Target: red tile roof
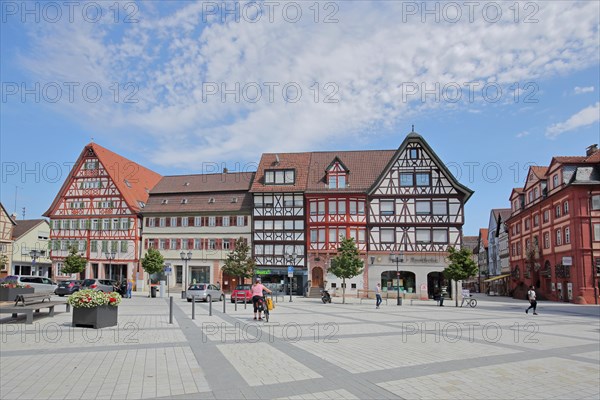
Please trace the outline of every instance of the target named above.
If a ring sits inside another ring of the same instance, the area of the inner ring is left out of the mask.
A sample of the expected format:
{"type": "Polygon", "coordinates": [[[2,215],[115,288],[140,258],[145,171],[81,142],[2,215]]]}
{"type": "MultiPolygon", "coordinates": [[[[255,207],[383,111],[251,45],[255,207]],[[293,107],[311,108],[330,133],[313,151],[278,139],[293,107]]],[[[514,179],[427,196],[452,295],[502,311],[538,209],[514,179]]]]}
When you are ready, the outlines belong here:
{"type": "Polygon", "coordinates": [[[548,168],[549,167],[537,166],[531,166],[530,169],[537,178],[542,180],[545,179],[546,179],[546,175],[548,168]]]}
{"type": "Polygon", "coordinates": [[[305,192],[307,185],[311,153],[263,153],[257,169],[256,175],[250,190],[252,192],[305,192]],[[264,179],[265,171],[273,169],[279,170],[288,169],[295,169],[295,183],[291,185],[264,185],[264,179]]]}
{"type": "Polygon", "coordinates": [[[162,193],[195,193],[212,192],[235,191],[249,191],[255,174],[254,172],[246,172],[242,173],[236,172],[231,173],[203,174],[168,176],[163,177],[154,187],[151,191],[151,195],[162,193]]]}
{"type": "Polygon", "coordinates": [[[71,183],[73,176],[79,169],[88,151],[92,150],[104,168],[130,208],[134,212],[139,212],[141,209],[139,202],[145,203],[149,195],[149,191],[161,180],[161,175],[111,151],[95,143],[91,143],[86,145],[64,183],[49,209],[42,215],[50,216],[71,183]]]}
{"type": "Polygon", "coordinates": [[[485,248],[489,247],[488,246],[488,229],[486,228],[480,228],[479,233],[479,237],[481,237],[484,247],[485,248]]]}

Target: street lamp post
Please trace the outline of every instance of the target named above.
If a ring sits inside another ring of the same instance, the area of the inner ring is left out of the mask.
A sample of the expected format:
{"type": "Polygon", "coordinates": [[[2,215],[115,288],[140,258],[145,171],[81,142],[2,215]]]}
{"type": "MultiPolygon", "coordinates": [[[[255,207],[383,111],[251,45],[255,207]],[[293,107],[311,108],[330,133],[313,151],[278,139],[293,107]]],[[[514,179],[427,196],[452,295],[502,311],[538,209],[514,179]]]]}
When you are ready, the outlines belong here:
{"type": "Polygon", "coordinates": [[[188,261],[191,260],[192,256],[192,252],[190,251],[189,250],[186,254],[184,251],[181,251],[180,256],[182,261],[184,261],[184,269],[182,275],[182,289],[181,297],[182,299],[186,298],[186,281],[188,266],[188,261]]]}
{"type": "Polygon", "coordinates": [[[116,257],[116,253],[111,251],[111,252],[106,251],[104,254],[106,259],[109,261],[109,279],[112,279],[112,262],[115,258],[116,257]]]}
{"type": "MultiPolygon", "coordinates": [[[[294,252],[292,253],[287,255],[287,257],[288,265],[292,267],[292,269],[295,264],[295,260],[297,256],[298,255],[294,252]]],[[[289,289],[289,296],[290,294],[289,302],[292,302],[292,284],[293,272],[292,274],[288,273],[288,279],[289,285],[288,283],[289,289]]]]}
{"type": "Polygon", "coordinates": [[[400,295],[400,289],[399,282],[400,280],[399,263],[404,261],[404,256],[402,251],[399,251],[397,254],[393,253],[390,254],[390,260],[395,262],[396,264],[397,280],[396,284],[397,290],[397,304],[398,306],[402,305],[400,295]]]}
{"type": "Polygon", "coordinates": [[[36,261],[39,257],[39,251],[37,250],[31,250],[29,253],[30,256],[32,260],[32,267],[35,266],[36,262],[36,261]]]}

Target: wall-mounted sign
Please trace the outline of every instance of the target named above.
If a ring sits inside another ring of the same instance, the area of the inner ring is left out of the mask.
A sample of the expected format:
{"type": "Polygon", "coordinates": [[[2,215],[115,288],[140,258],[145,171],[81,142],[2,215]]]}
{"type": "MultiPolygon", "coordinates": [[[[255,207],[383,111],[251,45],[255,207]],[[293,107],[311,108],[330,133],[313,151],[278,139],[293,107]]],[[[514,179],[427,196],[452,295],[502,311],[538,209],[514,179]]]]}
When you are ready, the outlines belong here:
{"type": "Polygon", "coordinates": [[[562,257],[562,264],[566,266],[571,266],[572,264],[572,257],[568,257],[564,256],[566,257],[562,257]]]}

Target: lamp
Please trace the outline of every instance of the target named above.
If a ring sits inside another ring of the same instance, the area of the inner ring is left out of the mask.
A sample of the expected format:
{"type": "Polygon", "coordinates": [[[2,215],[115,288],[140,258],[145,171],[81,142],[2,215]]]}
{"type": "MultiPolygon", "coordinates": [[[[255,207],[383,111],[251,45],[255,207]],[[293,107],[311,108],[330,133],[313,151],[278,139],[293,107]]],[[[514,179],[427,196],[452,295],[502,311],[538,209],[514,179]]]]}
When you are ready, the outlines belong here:
{"type": "Polygon", "coordinates": [[[390,254],[390,260],[396,263],[397,281],[397,305],[402,305],[402,302],[400,296],[400,289],[399,285],[400,277],[399,267],[399,263],[404,261],[404,255],[402,251],[399,251],[397,254],[393,253],[390,254]]]}
{"type": "Polygon", "coordinates": [[[106,259],[109,261],[109,279],[112,279],[112,262],[115,258],[116,256],[116,252],[112,251],[111,252],[107,251],[104,254],[106,259]]]}
{"type": "MultiPolygon", "coordinates": [[[[288,265],[293,268],[295,264],[295,259],[297,258],[297,254],[294,252],[292,253],[287,255],[287,257],[288,265]]],[[[288,282],[289,288],[289,293],[290,297],[289,302],[292,302],[292,284],[293,272],[291,276],[290,277],[290,273],[288,271],[288,278],[289,284],[288,282]]]]}
{"type": "Polygon", "coordinates": [[[188,268],[188,261],[191,260],[192,256],[192,252],[190,251],[187,252],[181,251],[180,256],[181,260],[184,261],[184,269],[182,275],[182,290],[181,297],[182,299],[186,298],[186,292],[187,288],[186,284],[188,268]]]}

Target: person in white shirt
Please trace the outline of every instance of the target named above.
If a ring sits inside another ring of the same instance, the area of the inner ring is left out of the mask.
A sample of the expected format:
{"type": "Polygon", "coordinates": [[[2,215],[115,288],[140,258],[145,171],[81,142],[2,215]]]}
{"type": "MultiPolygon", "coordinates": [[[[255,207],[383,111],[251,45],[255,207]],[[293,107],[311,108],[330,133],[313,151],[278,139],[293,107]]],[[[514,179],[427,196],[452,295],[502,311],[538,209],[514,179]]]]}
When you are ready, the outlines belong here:
{"type": "Polygon", "coordinates": [[[535,286],[531,286],[531,287],[527,294],[528,299],[530,303],[530,307],[526,309],[526,314],[528,313],[529,309],[533,308],[533,313],[534,315],[538,315],[536,311],[537,304],[536,297],[535,286]]]}

